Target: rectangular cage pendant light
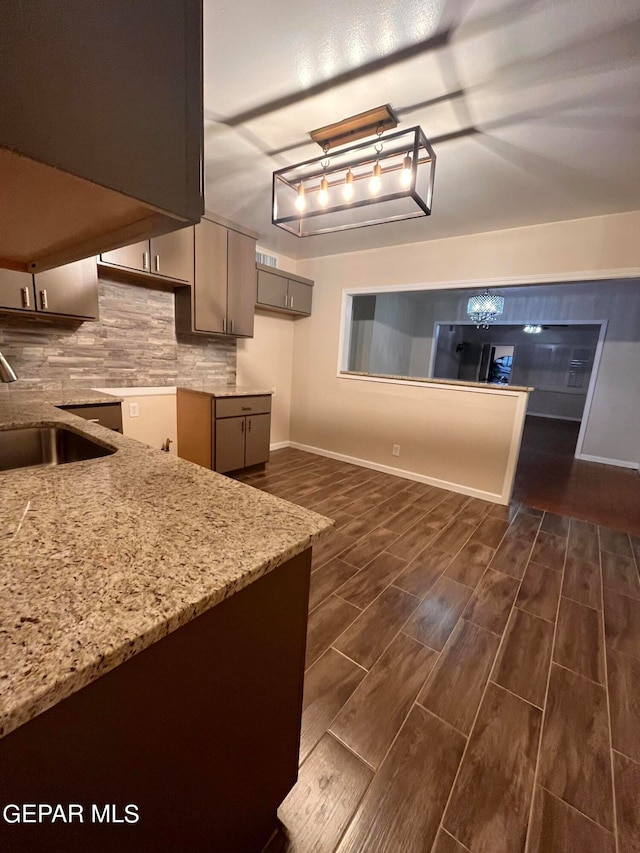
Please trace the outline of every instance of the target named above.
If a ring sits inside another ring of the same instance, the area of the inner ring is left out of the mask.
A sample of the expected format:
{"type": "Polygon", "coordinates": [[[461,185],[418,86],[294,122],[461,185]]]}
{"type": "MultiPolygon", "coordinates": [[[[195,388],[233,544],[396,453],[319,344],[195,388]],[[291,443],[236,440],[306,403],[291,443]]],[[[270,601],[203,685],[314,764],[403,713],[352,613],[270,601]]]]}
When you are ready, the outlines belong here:
{"type": "Polygon", "coordinates": [[[272,223],[299,237],[309,236],[429,215],[431,211],[436,157],[420,126],[379,137],[345,148],[326,152],[323,156],[273,172],[272,201],[272,223]]]}

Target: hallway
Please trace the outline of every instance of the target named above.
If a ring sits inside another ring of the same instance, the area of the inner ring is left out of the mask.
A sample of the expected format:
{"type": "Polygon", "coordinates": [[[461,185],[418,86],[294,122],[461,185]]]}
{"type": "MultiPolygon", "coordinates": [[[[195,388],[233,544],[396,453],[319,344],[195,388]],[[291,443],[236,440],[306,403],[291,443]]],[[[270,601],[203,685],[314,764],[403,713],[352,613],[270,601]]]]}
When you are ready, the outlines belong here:
{"type": "Polygon", "coordinates": [[[525,505],[635,534],[640,534],[640,472],[631,469],[578,460],[573,457],[580,423],[527,415],[515,482],[513,498],[525,505]]]}

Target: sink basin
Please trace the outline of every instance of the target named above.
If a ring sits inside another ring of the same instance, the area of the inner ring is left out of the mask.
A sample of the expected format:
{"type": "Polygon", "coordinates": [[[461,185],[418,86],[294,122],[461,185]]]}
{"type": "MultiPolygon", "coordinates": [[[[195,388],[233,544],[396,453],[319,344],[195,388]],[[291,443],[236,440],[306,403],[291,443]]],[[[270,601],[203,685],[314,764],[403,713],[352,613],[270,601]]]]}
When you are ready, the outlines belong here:
{"type": "Polygon", "coordinates": [[[115,449],[101,445],[88,438],[62,426],[43,426],[11,429],[0,431],[0,471],[41,466],[52,466],[101,457],[115,453],[115,449]]]}

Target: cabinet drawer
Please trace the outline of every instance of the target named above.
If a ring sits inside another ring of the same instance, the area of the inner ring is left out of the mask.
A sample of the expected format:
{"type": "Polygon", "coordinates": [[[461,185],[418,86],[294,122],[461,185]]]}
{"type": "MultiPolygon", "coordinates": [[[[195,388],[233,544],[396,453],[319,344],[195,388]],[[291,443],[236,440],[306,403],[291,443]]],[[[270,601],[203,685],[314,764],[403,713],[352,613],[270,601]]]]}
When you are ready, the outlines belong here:
{"type": "Polygon", "coordinates": [[[267,413],[271,411],[271,395],[261,395],[259,396],[224,397],[215,399],[215,413],[216,418],[222,418],[235,417],[254,414],[267,413]]]}

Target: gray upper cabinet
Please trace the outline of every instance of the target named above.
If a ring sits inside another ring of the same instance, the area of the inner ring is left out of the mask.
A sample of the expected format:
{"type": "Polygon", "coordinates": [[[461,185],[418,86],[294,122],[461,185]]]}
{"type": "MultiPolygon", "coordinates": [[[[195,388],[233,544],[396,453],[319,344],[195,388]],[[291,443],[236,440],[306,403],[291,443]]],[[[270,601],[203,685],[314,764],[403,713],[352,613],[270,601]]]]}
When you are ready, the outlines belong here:
{"type": "Polygon", "coordinates": [[[34,275],[37,310],[44,313],[91,318],[98,317],[98,285],[96,261],[93,257],[34,275]]]}
{"type": "Polygon", "coordinates": [[[294,279],[288,278],[288,286],[289,308],[292,312],[307,315],[311,315],[312,305],[313,284],[305,283],[294,279]]]}
{"type": "Polygon", "coordinates": [[[176,288],[176,323],[178,331],[211,334],[225,334],[240,337],[253,337],[253,329],[256,283],[255,252],[256,238],[204,217],[195,228],[195,273],[193,287],[176,288]]]}
{"type": "Polygon", "coordinates": [[[258,273],[256,307],[264,308],[292,315],[307,316],[311,314],[312,307],[313,281],[283,272],[279,272],[260,264],[256,264],[258,273]]]}
{"type": "Polygon", "coordinates": [[[139,278],[141,273],[143,277],[164,278],[188,282],[193,282],[194,258],[194,236],[192,227],[186,227],[154,238],[149,241],[144,241],[104,253],[100,257],[100,264],[132,273],[139,278]]]}
{"type": "Polygon", "coordinates": [[[254,297],[256,286],[255,254],[256,240],[248,236],[232,230],[227,231],[227,302],[228,324],[227,331],[237,336],[252,337],[254,328],[254,297]]]}
{"type": "Polygon", "coordinates": [[[150,265],[152,274],[192,283],[194,276],[194,227],[187,227],[150,239],[150,265]]]}
{"type": "Polygon", "coordinates": [[[33,275],[0,269],[0,310],[19,311],[32,314],[55,315],[88,319],[98,319],[98,287],[97,270],[95,258],[89,258],[33,275]]]}
{"type": "Polygon", "coordinates": [[[202,105],[202,0],[110,0],[106,3],[67,0],[62,4],[44,0],[4,0],[0,5],[0,53],[4,85],[0,116],[0,212],[0,265],[36,272],[153,237],[199,221],[203,212],[202,171],[203,116],[202,105]]]}
{"type": "Polygon", "coordinates": [[[150,250],[149,241],[147,240],[119,248],[106,253],[102,253],[100,257],[101,262],[115,265],[132,271],[145,272],[149,272],[149,260],[150,250]]]}
{"type": "Polygon", "coordinates": [[[35,310],[35,296],[33,288],[33,277],[26,273],[3,269],[0,269],[0,307],[4,309],[19,310],[35,310]]]}

